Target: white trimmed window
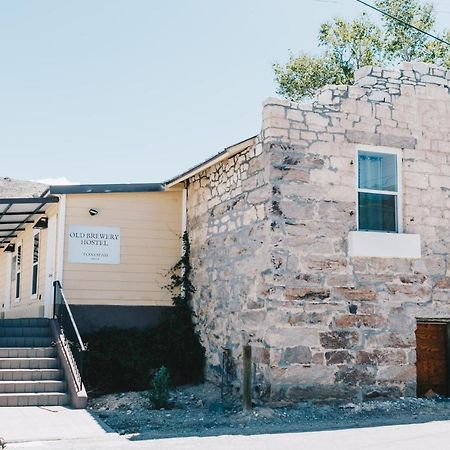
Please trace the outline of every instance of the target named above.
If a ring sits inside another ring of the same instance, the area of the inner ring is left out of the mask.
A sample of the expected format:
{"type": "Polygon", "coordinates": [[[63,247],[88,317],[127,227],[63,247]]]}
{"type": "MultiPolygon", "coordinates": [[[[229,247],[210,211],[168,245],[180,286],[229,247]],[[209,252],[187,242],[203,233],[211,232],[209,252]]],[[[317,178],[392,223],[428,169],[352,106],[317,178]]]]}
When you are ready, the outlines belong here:
{"type": "Polygon", "coordinates": [[[401,197],[401,157],[398,151],[380,149],[375,150],[357,149],[357,203],[358,231],[373,231],[397,233],[402,232],[401,197]]]}
{"type": "Polygon", "coordinates": [[[21,292],[21,279],[22,257],[22,243],[20,242],[21,243],[17,243],[15,259],[15,298],[16,301],[20,300],[21,292]]]}
{"type": "Polygon", "coordinates": [[[39,230],[35,230],[33,234],[32,259],[32,266],[31,289],[31,294],[32,298],[37,298],[38,288],[39,266],[40,256],[39,251],[40,253],[40,234],[39,230]]]}

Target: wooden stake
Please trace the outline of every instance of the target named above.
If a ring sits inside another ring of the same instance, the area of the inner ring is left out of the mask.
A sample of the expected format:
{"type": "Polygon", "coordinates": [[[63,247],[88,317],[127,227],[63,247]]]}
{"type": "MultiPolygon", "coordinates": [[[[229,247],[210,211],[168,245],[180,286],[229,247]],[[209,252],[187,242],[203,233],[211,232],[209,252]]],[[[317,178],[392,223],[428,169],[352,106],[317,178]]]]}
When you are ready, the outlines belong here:
{"type": "Polygon", "coordinates": [[[252,366],[251,357],[252,353],[250,344],[243,346],[243,390],[242,388],[243,396],[243,408],[246,412],[252,409],[252,366]]]}

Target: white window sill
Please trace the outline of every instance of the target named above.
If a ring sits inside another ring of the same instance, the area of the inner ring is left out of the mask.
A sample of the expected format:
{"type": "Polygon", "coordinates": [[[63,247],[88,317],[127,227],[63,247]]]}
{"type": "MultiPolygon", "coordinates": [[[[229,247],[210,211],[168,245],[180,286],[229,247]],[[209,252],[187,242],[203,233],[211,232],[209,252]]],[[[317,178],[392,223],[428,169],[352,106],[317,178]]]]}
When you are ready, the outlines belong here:
{"type": "Polygon", "coordinates": [[[416,259],[421,257],[421,242],[420,235],[416,234],[394,233],[375,232],[357,231],[349,232],[348,245],[348,255],[352,257],[367,257],[390,258],[407,258],[416,259]]]}

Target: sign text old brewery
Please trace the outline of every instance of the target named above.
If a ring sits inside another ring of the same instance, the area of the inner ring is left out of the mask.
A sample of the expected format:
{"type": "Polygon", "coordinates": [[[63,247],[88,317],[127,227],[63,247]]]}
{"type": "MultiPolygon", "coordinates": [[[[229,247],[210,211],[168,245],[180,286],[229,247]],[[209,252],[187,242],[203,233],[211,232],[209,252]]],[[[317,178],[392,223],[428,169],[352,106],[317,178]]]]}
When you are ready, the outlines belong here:
{"type": "Polygon", "coordinates": [[[69,226],[68,253],[68,258],[70,263],[83,263],[106,264],[120,264],[120,228],[116,227],[97,227],[74,225],[69,226]]]}

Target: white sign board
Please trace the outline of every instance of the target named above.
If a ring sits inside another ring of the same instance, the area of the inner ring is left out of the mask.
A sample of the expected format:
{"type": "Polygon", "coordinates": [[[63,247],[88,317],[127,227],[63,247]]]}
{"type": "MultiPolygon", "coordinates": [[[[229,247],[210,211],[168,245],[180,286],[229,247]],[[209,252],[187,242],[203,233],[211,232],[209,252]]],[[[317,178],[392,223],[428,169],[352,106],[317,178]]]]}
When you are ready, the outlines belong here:
{"type": "Polygon", "coordinates": [[[120,264],[120,228],[116,227],[96,227],[90,226],[70,225],[68,232],[68,257],[69,263],[113,264],[120,264]]]}

